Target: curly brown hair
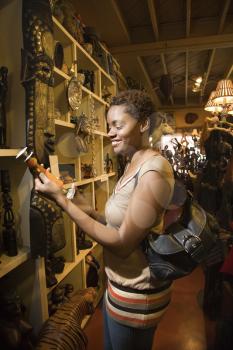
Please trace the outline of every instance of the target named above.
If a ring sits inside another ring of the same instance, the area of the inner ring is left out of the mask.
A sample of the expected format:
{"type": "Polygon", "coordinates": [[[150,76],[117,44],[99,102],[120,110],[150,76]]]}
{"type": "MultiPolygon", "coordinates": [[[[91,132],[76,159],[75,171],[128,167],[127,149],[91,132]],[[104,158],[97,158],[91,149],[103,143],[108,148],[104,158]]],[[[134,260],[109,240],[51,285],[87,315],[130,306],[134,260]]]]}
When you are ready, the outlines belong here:
{"type": "Polygon", "coordinates": [[[156,115],[157,115],[154,103],[152,101],[149,95],[143,91],[134,89],[130,90],[126,90],[121,92],[113,98],[110,107],[114,106],[121,105],[125,106],[125,112],[130,114],[134,118],[140,121],[146,119],[144,118],[149,118],[150,122],[150,134],[152,133],[155,127],[156,123],[156,115]]]}

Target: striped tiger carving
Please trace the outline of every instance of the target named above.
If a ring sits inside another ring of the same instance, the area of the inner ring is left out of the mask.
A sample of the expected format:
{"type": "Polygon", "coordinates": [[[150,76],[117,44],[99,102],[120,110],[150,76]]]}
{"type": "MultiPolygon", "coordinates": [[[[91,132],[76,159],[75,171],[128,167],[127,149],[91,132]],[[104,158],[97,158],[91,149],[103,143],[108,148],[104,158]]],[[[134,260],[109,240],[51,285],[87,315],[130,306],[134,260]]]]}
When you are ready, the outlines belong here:
{"type": "Polygon", "coordinates": [[[81,327],[81,323],[86,314],[87,315],[93,313],[94,309],[93,303],[96,295],[94,288],[87,288],[77,292],[71,297],[69,301],[65,303],[45,322],[39,335],[39,340],[35,350],[85,350],[87,346],[87,338],[81,327]]]}

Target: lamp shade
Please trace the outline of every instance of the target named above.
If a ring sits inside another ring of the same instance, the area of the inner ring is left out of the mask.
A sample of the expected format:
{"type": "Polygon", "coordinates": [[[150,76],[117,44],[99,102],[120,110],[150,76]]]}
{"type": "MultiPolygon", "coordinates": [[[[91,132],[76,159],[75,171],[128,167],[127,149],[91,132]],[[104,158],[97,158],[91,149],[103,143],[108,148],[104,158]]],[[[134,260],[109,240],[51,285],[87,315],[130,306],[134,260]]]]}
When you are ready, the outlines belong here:
{"type": "Polygon", "coordinates": [[[229,79],[223,79],[225,80],[220,80],[217,85],[215,96],[213,99],[215,103],[224,105],[226,104],[233,103],[233,85],[231,80],[229,79]]]}
{"type": "Polygon", "coordinates": [[[207,112],[217,113],[221,112],[223,109],[224,108],[220,105],[214,102],[214,98],[215,98],[216,91],[212,91],[210,95],[206,105],[205,104],[204,110],[209,111],[207,112]]]}
{"type": "Polygon", "coordinates": [[[233,103],[228,109],[227,113],[231,115],[233,115],[233,103]]]}

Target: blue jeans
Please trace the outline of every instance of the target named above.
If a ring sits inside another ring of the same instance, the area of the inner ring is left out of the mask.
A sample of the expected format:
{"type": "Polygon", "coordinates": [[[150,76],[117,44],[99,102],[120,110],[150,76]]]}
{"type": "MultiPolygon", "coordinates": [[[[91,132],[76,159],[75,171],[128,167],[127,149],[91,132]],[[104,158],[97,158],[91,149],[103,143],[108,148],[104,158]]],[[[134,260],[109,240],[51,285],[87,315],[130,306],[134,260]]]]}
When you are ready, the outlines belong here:
{"type": "Polygon", "coordinates": [[[151,350],[153,342],[154,332],[155,334],[156,327],[151,327],[146,329],[142,329],[130,327],[121,324],[112,319],[107,313],[106,310],[105,303],[103,303],[104,327],[104,350],[151,350]]]}

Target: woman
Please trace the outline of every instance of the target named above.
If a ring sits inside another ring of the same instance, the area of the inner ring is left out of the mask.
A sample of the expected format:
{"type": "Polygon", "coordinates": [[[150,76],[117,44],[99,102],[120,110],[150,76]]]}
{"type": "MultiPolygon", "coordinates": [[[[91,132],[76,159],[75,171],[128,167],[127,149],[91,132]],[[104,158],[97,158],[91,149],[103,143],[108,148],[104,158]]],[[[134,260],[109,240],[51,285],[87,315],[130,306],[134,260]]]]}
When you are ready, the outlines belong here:
{"type": "Polygon", "coordinates": [[[156,115],[154,106],[150,98],[146,93],[136,90],[130,90],[121,93],[113,99],[107,114],[107,121],[109,128],[108,135],[116,154],[124,155],[128,160],[124,173],[118,182],[106,205],[105,212],[106,225],[103,224],[104,220],[100,218],[98,214],[83,202],[81,198],[74,203],[66,198],[59,188],[43,174],[36,181],[36,189],[52,197],[63,210],[90,236],[104,247],[105,268],[108,279],[108,285],[105,298],[105,350],[139,349],[150,350],[152,345],[154,332],[170,301],[170,282],[160,282],[151,275],[143,250],[142,241],[151,230],[156,234],[161,234],[163,225],[163,215],[171,199],[174,184],[173,173],[170,165],[167,160],[149,146],[149,137],[156,122],[156,115]]]}

